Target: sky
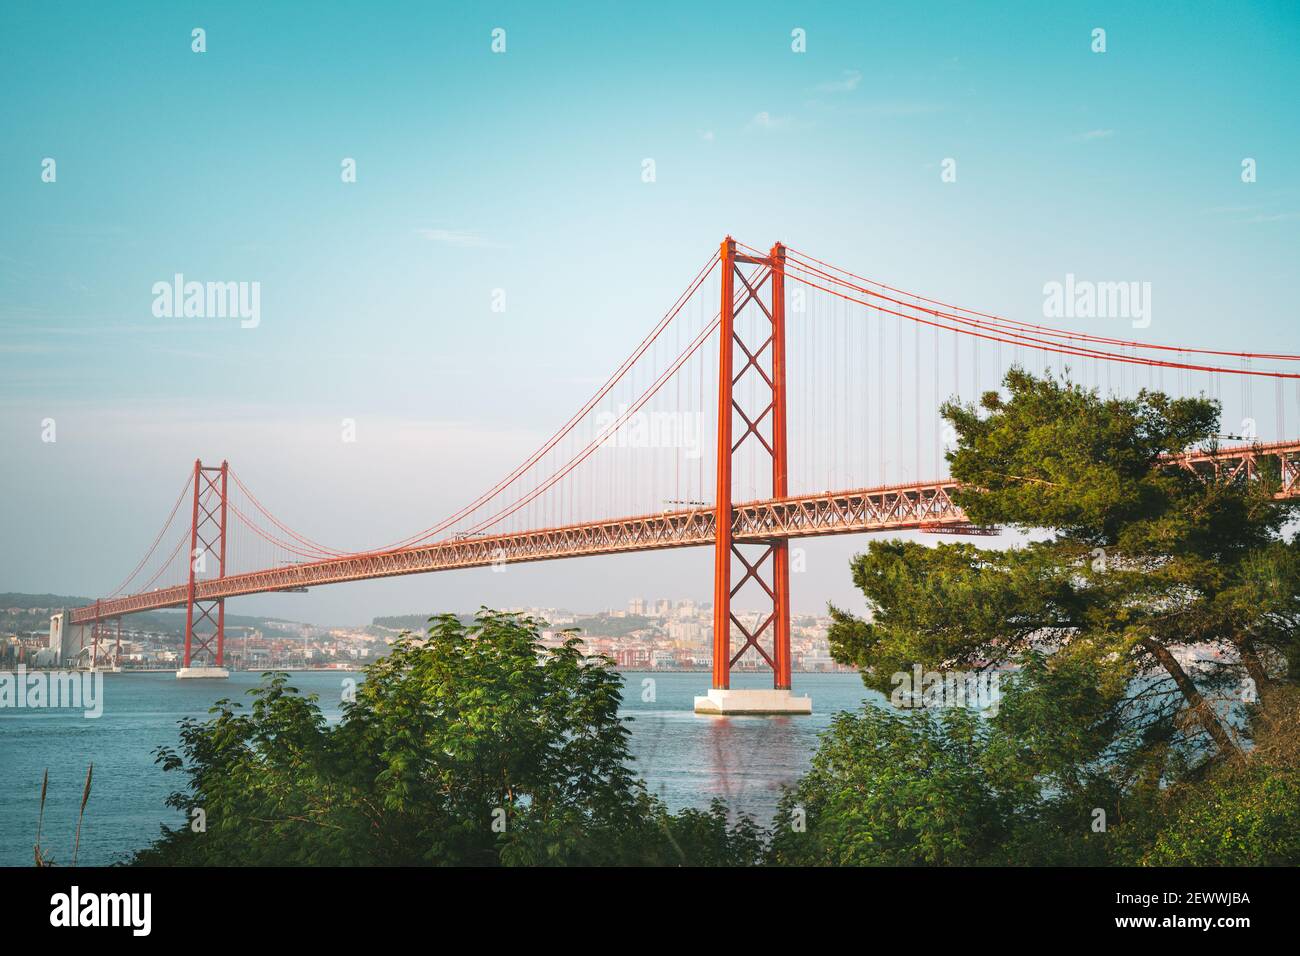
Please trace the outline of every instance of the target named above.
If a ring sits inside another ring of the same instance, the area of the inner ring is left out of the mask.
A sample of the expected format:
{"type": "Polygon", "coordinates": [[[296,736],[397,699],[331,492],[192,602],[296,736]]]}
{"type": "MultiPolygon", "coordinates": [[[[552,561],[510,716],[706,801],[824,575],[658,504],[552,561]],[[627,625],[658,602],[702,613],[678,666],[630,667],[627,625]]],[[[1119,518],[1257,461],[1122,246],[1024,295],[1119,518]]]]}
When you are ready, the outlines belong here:
{"type": "MultiPolygon", "coordinates": [[[[651,327],[725,234],[764,249],[779,240],[889,283],[978,309],[1040,321],[1044,283],[1068,274],[1151,282],[1152,324],[1132,336],[1218,347],[1299,351],[1296,267],[1300,254],[1300,8],[1293,3],[945,4],[486,4],[12,3],[0,8],[0,591],[107,594],[144,551],[194,459],[230,460],[267,505],[313,538],[355,546],[391,540],[432,523],[509,470],[576,409],[651,327]],[[260,321],[155,316],[153,285],[180,273],[195,279],[260,283],[260,321]],[[341,419],[356,421],[357,441],[340,442],[341,419]],[[343,182],[343,160],[355,160],[356,182],[343,182]],[[205,30],[206,51],[192,50],[194,28],[205,30]],[[495,289],[506,290],[506,311],[492,311],[495,289]],[[493,52],[493,30],[505,30],[505,52],[493,52]]],[[[232,600],[230,610],[352,625],[380,614],[495,606],[623,607],[632,596],[708,599],[712,554],[701,549],[431,575],[232,600]]],[[[808,543],[807,570],[793,581],[795,611],[859,605],[846,564],[865,537],[808,543]]]]}

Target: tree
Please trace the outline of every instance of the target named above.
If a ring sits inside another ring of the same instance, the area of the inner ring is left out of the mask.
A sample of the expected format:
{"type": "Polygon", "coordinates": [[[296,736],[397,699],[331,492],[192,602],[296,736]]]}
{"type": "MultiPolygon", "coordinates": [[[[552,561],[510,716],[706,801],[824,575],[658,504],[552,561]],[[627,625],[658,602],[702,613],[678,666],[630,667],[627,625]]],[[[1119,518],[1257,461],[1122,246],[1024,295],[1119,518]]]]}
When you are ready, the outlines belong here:
{"type": "Polygon", "coordinates": [[[868,705],[860,713],[839,713],[824,736],[809,772],[782,800],[773,830],[772,858],[777,863],[798,865],[901,865],[978,863],[992,855],[1005,839],[1011,804],[993,789],[980,767],[982,746],[978,718],[963,710],[948,710],[937,716],[902,717],[868,705]]]}
{"type": "Polygon", "coordinates": [[[1288,687],[1275,689],[1268,710],[1251,713],[1251,738],[1255,745],[1248,759],[1227,762],[1211,768],[1204,779],[1176,784],[1162,795],[1162,816],[1149,846],[1142,849],[1139,862],[1155,865],[1293,865],[1300,861],[1300,690],[1288,687]]]}
{"type": "MultiPolygon", "coordinates": [[[[1300,549],[1282,533],[1293,506],[1275,499],[1276,474],[1255,482],[1196,474],[1162,459],[1193,447],[1214,448],[1218,426],[1217,403],[1144,391],[1135,399],[1105,399],[1062,378],[1011,371],[1004,381],[1006,393],[986,392],[978,406],[947,403],[942,411],[959,436],[950,471],[965,486],[956,499],[973,521],[1046,536],[1006,550],[883,540],[855,559],[851,570],[871,613],[864,619],[832,607],[831,644],[836,660],[858,665],[867,686],[889,693],[899,673],[1005,668],[1015,672],[997,715],[973,722],[945,715],[941,718],[859,716],[837,727],[825,746],[835,759],[818,761],[798,798],[809,801],[810,834],[843,824],[848,807],[832,799],[842,778],[854,779],[859,798],[891,785],[879,752],[903,754],[909,747],[953,757],[950,774],[917,773],[926,806],[947,808],[941,815],[906,817],[939,828],[916,840],[944,851],[902,850],[909,861],[995,862],[987,847],[999,842],[1019,861],[1130,862],[1153,859],[1149,845],[1177,808],[1205,807],[1188,796],[1205,779],[1233,780],[1232,791],[1273,822],[1268,801],[1235,775],[1255,729],[1291,691],[1300,650],[1300,549]],[[993,814],[983,831],[966,826],[952,782],[964,780],[963,764],[989,776],[968,797],[993,814]],[[1197,649],[1211,652],[1206,662],[1193,662],[1197,649]],[[1087,825],[1089,818],[1106,821],[1103,832],[1087,825]],[[954,729],[967,728],[955,750],[954,729]]],[[[1271,769],[1267,798],[1292,793],[1271,769]]],[[[870,861],[886,860],[873,837],[870,861]]],[[[901,820],[903,805],[882,812],[901,820]]]]}
{"type": "Polygon", "coordinates": [[[163,769],[183,772],[189,785],[168,799],[188,820],[136,855],[136,863],[213,865],[486,864],[746,863],[760,855],[759,835],[746,818],[729,825],[724,809],[670,815],[631,771],[626,720],[619,717],[621,679],[604,658],[585,658],[574,638],[553,649],[540,646],[537,621],[484,610],[470,626],[450,614],[433,620],[427,641],[400,640],[388,657],[372,664],[338,725],[328,725],[315,698],[299,695],[284,674],[267,674],[248,712],[232,700],[219,701],[208,721],[183,720],[180,750],[159,748],[163,769]]]}
{"type": "Polygon", "coordinates": [[[953,476],[965,485],[956,500],[974,522],[1049,533],[1050,538],[1001,551],[959,544],[931,548],[912,543],[876,542],[854,562],[853,574],[873,613],[869,621],[835,610],[831,639],[838,659],[860,664],[869,685],[886,690],[893,672],[919,664],[929,669],[1009,664],[1034,650],[1104,661],[1113,683],[1134,684],[1144,704],[1131,719],[1178,729],[1187,743],[1224,755],[1240,746],[1226,704],[1266,696],[1272,684],[1287,675],[1286,659],[1296,653],[1300,602],[1300,550],[1280,534],[1293,505],[1273,499],[1277,479],[1254,482],[1201,476],[1161,461],[1161,456],[1216,444],[1218,405],[1206,399],[1171,399],[1162,393],[1144,391],[1135,399],[1105,399],[1068,381],[1011,370],[1004,381],[1010,398],[988,391],[978,407],[947,403],[942,412],[958,432],[958,446],[949,456],[953,476]],[[1185,666],[1188,651],[1198,644],[1220,653],[1214,666],[1194,670],[1185,666]]]}
{"type": "MultiPolygon", "coordinates": [[[[1052,666],[1032,657],[1017,680],[1006,688],[995,713],[955,707],[899,711],[867,703],[860,712],[837,715],[822,741],[809,773],[785,796],[773,827],[772,860],[780,863],[804,865],[1054,865],[1109,862],[1116,854],[1093,827],[1095,807],[1114,805],[1115,788],[1102,756],[1114,737],[1108,700],[1089,665],[1052,666]],[[805,821],[803,831],[788,824],[793,818],[805,821]],[[1043,719],[1043,707],[1051,706],[1050,719],[1043,719]]],[[[1131,818],[1141,809],[1132,793],[1124,809],[1131,818]]]]}

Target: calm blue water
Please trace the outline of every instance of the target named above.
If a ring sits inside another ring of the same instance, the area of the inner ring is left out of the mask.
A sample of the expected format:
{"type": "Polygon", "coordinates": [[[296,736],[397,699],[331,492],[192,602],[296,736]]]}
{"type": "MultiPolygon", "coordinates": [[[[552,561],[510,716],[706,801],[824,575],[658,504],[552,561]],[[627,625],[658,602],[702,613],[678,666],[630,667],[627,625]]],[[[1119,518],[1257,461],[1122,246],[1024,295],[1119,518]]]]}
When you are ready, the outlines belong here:
{"type": "MultiPolygon", "coordinates": [[[[156,837],[161,823],[176,824],[179,816],[163,804],[168,793],[183,781],[177,773],[165,774],[154,764],[154,747],[177,744],[177,721],[186,716],[203,717],[217,698],[245,699],[244,692],[261,681],[256,673],[235,673],[226,681],[177,681],[171,673],[104,675],[104,714],[95,720],[82,717],[80,711],[0,709],[0,866],[31,865],[42,775],[47,767],[50,779],[41,844],[59,865],[70,863],[78,808],[88,763],[94,761],[93,788],[82,829],[79,863],[114,863],[156,837]]],[[[627,673],[623,707],[630,718],[635,767],[650,788],[672,807],[705,806],[716,796],[768,825],[781,789],[803,773],[833,712],[858,708],[867,694],[858,676],[850,674],[796,674],[795,692],[813,696],[814,715],[807,717],[698,717],[692,713],[693,697],[707,689],[708,674],[627,673]],[[654,702],[643,701],[643,679],[654,679],[654,702]]],[[[343,679],[361,676],[342,672],[293,673],[291,683],[304,693],[317,693],[326,717],[339,718],[343,679]]],[[[770,676],[756,674],[733,677],[735,687],[770,687],[770,676]]]]}

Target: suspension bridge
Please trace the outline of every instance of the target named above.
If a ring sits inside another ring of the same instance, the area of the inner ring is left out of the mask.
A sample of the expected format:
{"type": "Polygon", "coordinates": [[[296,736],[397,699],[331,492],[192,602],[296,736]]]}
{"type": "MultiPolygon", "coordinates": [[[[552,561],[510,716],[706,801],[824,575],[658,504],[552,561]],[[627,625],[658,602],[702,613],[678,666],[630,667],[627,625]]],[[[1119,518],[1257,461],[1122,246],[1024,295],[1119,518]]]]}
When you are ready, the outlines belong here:
{"type": "Polygon", "coordinates": [[[1012,364],[1042,373],[1068,364],[1072,380],[1117,396],[1152,387],[1177,395],[1206,394],[1224,404],[1224,420],[1242,424],[1213,449],[1190,449],[1169,459],[1167,465],[1226,480],[1280,479],[1278,498],[1300,497],[1300,440],[1285,439],[1287,410],[1300,415],[1300,356],[1155,344],[1019,321],[938,301],[868,279],[778,243],[765,253],[728,237],[629,356],[569,420],[501,480],[440,521],[399,540],[355,550],[326,546],[296,530],[264,505],[230,465],[194,462],[161,529],[117,590],[91,604],[54,615],[50,645],[91,668],[120,663],[120,621],[124,615],[165,608],[185,608],[184,665],[177,676],[224,676],[225,603],[229,598],[382,577],[670,548],[707,547],[714,549],[712,685],[695,706],[702,713],[807,713],[812,703],[791,693],[790,541],[827,535],[904,531],[983,535],[998,531],[972,524],[955,503],[944,452],[955,440],[938,415],[943,400],[993,389],[1012,364]],[[732,689],[729,674],[746,655],[755,655],[773,672],[773,690],[732,689]]]}

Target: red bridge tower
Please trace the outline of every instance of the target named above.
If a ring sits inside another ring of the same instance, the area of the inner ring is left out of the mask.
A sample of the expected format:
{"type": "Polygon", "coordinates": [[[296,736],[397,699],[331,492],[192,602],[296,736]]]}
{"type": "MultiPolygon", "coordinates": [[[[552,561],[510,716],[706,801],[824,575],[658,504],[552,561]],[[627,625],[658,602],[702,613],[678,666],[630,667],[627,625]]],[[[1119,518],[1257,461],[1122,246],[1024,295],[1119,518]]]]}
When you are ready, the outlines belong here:
{"type": "Polygon", "coordinates": [[[190,556],[186,597],[186,623],[183,667],[177,673],[177,678],[224,678],[230,675],[223,667],[224,645],[224,597],[205,601],[197,595],[200,574],[209,573],[209,563],[215,563],[218,578],[225,577],[226,565],[227,489],[228,463],[224,461],[220,466],[203,466],[200,459],[194,465],[190,556]]]}
{"type": "Polygon", "coordinates": [[[733,458],[748,439],[758,444],[771,462],[771,499],[788,497],[785,302],[785,247],[777,242],[766,257],[738,254],[735,241],[729,236],[723,241],[720,254],[721,284],[719,385],[712,686],[707,695],[694,699],[697,714],[811,714],[811,699],[791,695],[790,614],[790,578],[788,542],[783,536],[737,542],[733,535],[733,458]],[[770,665],[773,675],[773,689],[732,689],[729,671],[751,646],[770,665]],[[749,626],[732,609],[732,601],[750,584],[749,593],[770,599],[772,610],[749,626]],[[749,377],[754,377],[755,407],[747,407],[737,398],[737,387],[749,377]],[[744,638],[738,649],[732,650],[732,627],[744,638]],[[733,584],[733,561],[738,561],[743,572],[733,584]],[[757,266],[751,279],[741,270],[744,265],[757,266]],[[761,292],[770,282],[769,302],[765,305],[761,292]],[[737,420],[744,427],[736,438],[737,420]]]}

